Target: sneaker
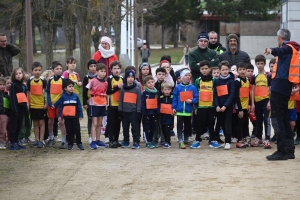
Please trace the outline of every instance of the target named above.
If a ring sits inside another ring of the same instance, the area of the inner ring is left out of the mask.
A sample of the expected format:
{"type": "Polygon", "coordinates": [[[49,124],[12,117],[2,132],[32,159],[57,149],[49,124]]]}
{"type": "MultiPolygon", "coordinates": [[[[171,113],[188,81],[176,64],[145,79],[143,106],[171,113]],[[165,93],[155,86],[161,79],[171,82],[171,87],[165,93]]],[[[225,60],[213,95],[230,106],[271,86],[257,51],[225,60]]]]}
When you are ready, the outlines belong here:
{"type": "Polygon", "coordinates": [[[105,138],[105,139],[104,143],[107,144],[109,144],[110,140],[109,142],[109,138],[105,138]]]}
{"type": "Polygon", "coordinates": [[[85,150],[82,144],[77,144],[78,149],[81,150],[85,150]]]}
{"type": "Polygon", "coordinates": [[[156,142],[152,142],[152,146],[155,148],[158,148],[158,144],[156,142]]]}
{"type": "Polygon", "coordinates": [[[271,149],[270,141],[269,140],[265,140],[264,145],[264,149],[271,149]]]}
{"type": "Polygon", "coordinates": [[[293,153],[288,153],[287,156],[288,159],[295,159],[295,154],[293,153]]]}
{"type": "Polygon", "coordinates": [[[172,130],[170,130],[170,136],[172,136],[170,137],[175,136],[175,132],[172,130]]]}
{"type": "Polygon", "coordinates": [[[281,160],[288,160],[288,156],[280,152],[276,151],[271,155],[267,156],[266,155],[266,159],[270,161],[281,160]]]}
{"type": "Polygon", "coordinates": [[[66,149],[67,148],[67,144],[65,142],[61,142],[61,144],[59,148],[60,149],[66,149]]]}
{"type": "Polygon", "coordinates": [[[108,147],[106,144],[99,140],[97,141],[96,142],[97,147],[106,148],[108,147]]]}
{"type": "Polygon", "coordinates": [[[88,143],[91,144],[92,142],[92,138],[90,136],[88,139],[88,143]]]}
{"type": "Polygon", "coordinates": [[[116,141],[113,142],[113,141],[109,143],[109,148],[118,148],[118,145],[116,141]]]}
{"type": "MultiPolygon", "coordinates": [[[[185,142],[181,142],[180,144],[179,142],[179,148],[182,149],[186,149],[186,147],[184,143],[185,142]]],[[[200,144],[200,143],[199,142],[199,144],[200,144]]]]}
{"type": "Polygon", "coordinates": [[[44,148],[44,144],[41,140],[38,144],[38,148],[44,148]]]}
{"type": "Polygon", "coordinates": [[[130,146],[129,142],[122,141],[121,144],[123,149],[124,148],[130,148],[130,146]]]}
{"type": "Polygon", "coordinates": [[[251,138],[252,137],[248,136],[244,139],[244,144],[248,145],[246,146],[249,147],[251,143],[251,138]]]}
{"type": "Polygon", "coordinates": [[[256,136],[253,132],[251,135],[251,138],[255,138],[256,136]]]}
{"type": "Polygon", "coordinates": [[[61,142],[61,140],[57,137],[59,136],[55,136],[54,139],[55,142],[61,142]]]}
{"type": "Polygon", "coordinates": [[[294,142],[294,145],[296,145],[300,144],[300,138],[297,137],[294,142]]]}
{"type": "Polygon", "coordinates": [[[248,146],[242,141],[238,141],[240,142],[236,143],[236,148],[245,148],[248,146]]]}
{"type": "Polygon", "coordinates": [[[0,145],[0,149],[3,149],[4,146],[1,142],[0,145]]]}
{"type": "Polygon", "coordinates": [[[25,138],[21,139],[19,139],[19,144],[23,145],[27,145],[28,144],[28,140],[25,138]]]}
{"type": "Polygon", "coordinates": [[[19,150],[19,148],[17,144],[18,143],[13,143],[11,144],[9,149],[12,150],[19,150]]]}
{"type": "Polygon", "coordinates": [[[233,137],[232,139],[231,137],[231,143],[237,143],[238,141],[238,139],[233,137]]]}
{"type": "Polygon", "coordinates": [[[170,144],[166,142],[163,146],[164,149],[170,148],[172,146],[168,145],[170,144]]]}
{"type": "Polygon", "coordinates": [[[220,136],[224,136],[224,133],[221,127],[220,126],[219,135],[220,136]]]}
{"type": "Polygon", "coordinates": [[[231,149],[231,144],[227,143],[226,143],[224,147],[225,150],[227,150],[231,149]]]}
{"type": "Polygon", "coordinates": [[[31,147],[36,148],[39,146],[39,141],[35,141],[31,146],[31,147]]]}
{"type": "Polygon", "coordinates": [[[161,141],[159,145],[161,147],[163,147],[165,143],[165,141],[161,141]]]}
{"type": "Polygon", "coordinates": [[[209,133],[203,133],[205,134],[201,135],[201,138],[204,140],[209,140],[209,133]]]}
{"type": "Polygon", "coordinates": [[[199,141],[194,141],[194,143],[189,147],[192,149],[200,148],[201,146],[199,141]]]}
{"type": "Polygon", "coordinates": [[[118,142],[117,143],[117,147],[122,147],[122,144],[118,142]]]}
{"type": "Polygon", "coordinates": [[[150,142],[146,144],[146,147],[150,149],[154,149],[155,148],[151,142],[150,142]]]}
{"type": "Polygon", "coordinates": [[[214,148],[220,148],[220,146],[217,141],[211,141],[209,147],[214,148]]]}
{"type": "Polygon", "coordinates": [[[217,140],[218,143],[220,144],[224,144],[224,141],[218,137],[217,140]]]}
{"type": "Polygon", "coordinates": [[[50,138],[47,143],[48,148],[49,147],[53,147],[53,146],[55,143],[54,139],[51,140],[50,138]]]}
{"type": "Polygon", "coordinates": [[[260,140],[257,138],[256,137],[254,142],[251,142],[250,146],[253,147],[260,147],[264,146],[264,142],[263,144],[262,140],[260,140]]]}
{"type": "Polygon", "coordinates": [[[132,149],[139,149],[139,145],[136,141],[132,146],[132,149]]]}
{"type": "Polygon", "coordinates": [[[67,149],[70,150],[72,150],[73,149],[73,145],[67,145],[67,149]]]}
{"type": "Polygon", "coordinates": [[[21,144],[17,144],[18,148],[21,150],[27,149],[25,148],[27,147],[21,144]]]}
{"type": "Polygon", "coordinates": [[[104,135],[106,130],[106,128],[105,127],[101,127],[101,135],[104,135]]]}
{"type": "Polygon", "coordinates": [[[92,141],[90,145],[90,149],[92,150],[96,150],[97,148],[96,142],[94,141],[92,141]]]}
{"type": "Polygon", "coordinates": [[[269,140],[272,142],[273,142],[277,141],[277,137],[274,133],[274,136],[269,140]]]}

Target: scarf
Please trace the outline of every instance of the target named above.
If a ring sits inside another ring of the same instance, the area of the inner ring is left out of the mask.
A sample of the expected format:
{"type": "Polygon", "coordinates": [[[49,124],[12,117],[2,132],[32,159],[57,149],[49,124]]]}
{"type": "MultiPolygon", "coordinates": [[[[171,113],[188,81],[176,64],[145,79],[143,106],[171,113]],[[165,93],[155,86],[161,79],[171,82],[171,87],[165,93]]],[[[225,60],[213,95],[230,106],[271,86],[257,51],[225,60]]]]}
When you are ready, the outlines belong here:
{"type": "Polygon", "coordinates": [[[115,53],[114,47],[113,49],[111,46],[109,50],[104,49],[101,45],[100,43],[98,47],[98,48],[103,58],[105,58],[105,59],[110,57],[114,55],[115,53]]]}
{"type": "Polygon", "coordinates": [[[97,76],[97,72],[96,74],[91,74],[89,71],[88,74],[87,74],[89,78],[93,78],[97,76]]]}
{"type": "Polygon", "coordinates": [[[157,89],[155,87],[152,89],[151,89],[147,87],[146,86],[145,91],[146,91],[150,93],[157,93],[157,89]]]}
{"type": "Polygon", "coordinates": [[[132,89],[137,86],[135,82],[133,82],[133,85],[128,86],[127,83],[123,85],[124,90],[128,90],[132,89]]]}
{"type": "Polygon", "coordinates": [[[220,79],[227,79],[232,75],[230,74],[229,74],[225,77],[220,74],[220,79]]]}
{"type": "Polygon", "coordinates": [[[212,75],[210,74],[206,76],[204,76],[201,72],[200,74],[201,80],[205,82],[211,81],[212,79],[212,75]]]}

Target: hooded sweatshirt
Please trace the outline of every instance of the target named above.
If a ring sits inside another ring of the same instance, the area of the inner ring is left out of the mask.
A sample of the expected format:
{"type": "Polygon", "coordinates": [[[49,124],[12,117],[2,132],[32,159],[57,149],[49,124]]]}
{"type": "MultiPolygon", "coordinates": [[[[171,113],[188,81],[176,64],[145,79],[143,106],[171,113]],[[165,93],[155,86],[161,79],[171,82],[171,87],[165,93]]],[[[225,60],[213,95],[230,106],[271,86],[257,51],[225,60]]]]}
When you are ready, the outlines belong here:
{"type": "Polygon", "coordinates": [[[288,96],[290,96],[292,89],[293,85],[288,79],[290,62],[292,57],[292,53],[293,51],[291,47],[286,44],[288,44],[292,45],[298,52],[300,48],[300,45],[297,43],[293,41],[284,41],[280,47],[272,48],[272,52],[271,54],[276,57],[278,56],[277,68],[276,75],[274,79],[272,79],[271,87],[271,91],[279,93],[288,96]]]}
{"type": "Polygon", "coordinates": [[[224,106],[226,107],[233,106],[234,102],[235,92],[234,75],[231,72],[227,75],[229,76],[223,77],[224,76],[220,75],[219,79],[216,80],[214,84],[214,103],[215,107],[217,107],[219,106],[220,108],[224,106]],[[218,96],[217,91],[217,86],[227,85],[228,94],[226,95],[218,96]]]}

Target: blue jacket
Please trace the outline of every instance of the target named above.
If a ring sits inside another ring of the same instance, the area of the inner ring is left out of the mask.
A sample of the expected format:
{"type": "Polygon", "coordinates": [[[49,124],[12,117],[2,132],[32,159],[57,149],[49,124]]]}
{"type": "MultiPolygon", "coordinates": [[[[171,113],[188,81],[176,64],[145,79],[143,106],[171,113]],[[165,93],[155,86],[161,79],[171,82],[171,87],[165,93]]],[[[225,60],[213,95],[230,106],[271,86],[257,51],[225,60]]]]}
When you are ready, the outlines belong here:
{"type": "Polygon", "coordinates": [[[75,106],[76,108],[76,116],[70,117],[69,116],[63,117],[66,118],[72,118],[76,117],[79,118],[83,118],[83,115],[81,103],[79,98],[77,94],[73,93],[69,94],[68,93],[64,91],[61,97],[54,105],[55,107],[59,106],[58,111],[58,117],[62,117],[62,113],[64,105],[65,106],[75,106]]]}
{"type": "Polygon", "coordinates": [[[158,94],[159,96],[158,90],[156,93],[152,93],[145,91],[143,91],[141,99],[141,107],[142,115],[154,115],[159,114],[159,98],[158,94]],[[155,99],[156,97],[158,108],[156,109],[147,109],[146,106],[146,99],[155,99]]]}
{"type": "Polygon", "coordinates": [[[285,41],[280,47],[274,48],[270,48],[272,49],[272,53],[271,54],[276,57],[278,56],[278,60],[277,67],[276,75],[274,79],[272,79],[271,87],[271,91],[279,93],[288,96],[290,96],[292,89],[293,84],[288,80],[289,72],[289,68],[292,56],[293,51],[291,47],[286,44],[288,44],[292,45],[295,49],[299,51],[300,46],[298,43],[291,41],[285,41]]]}
{"type": "MultiPolygon", "coordinates": [[[[165,124],[169,125],[174,124],[174,117],[170,114],[162,114],[161,112],[160,117],[161,115],[160,122],[161,124],[165,124]]],[[[159,104],[163,103],[167,104],[171,104],[172,106],[173,95],[169,96],[166,96],[162,95],[159,100],[159,104]]]]}
{"type": "Polygon", "coordinates": [[[217,79],[216,80],[214,84],[214,103],[215,107],[217,107],[219,106],[220,108],[224,106],[226,107],[233,106],[234,103],[235,91],[234,75],[230,72],[228,78],[224,78],[220,75],[221,76],[217,79]],[[215,88],[222,85],[227,85],[228,93],[227,95],[219,96],[217,94],[217,89],[215,88]]]}
{"type": "Polygon", "coordinates": [[[195,86],[191,84],[185,85],[181,83],[175,87],[173,94],[172,109],[174,109],[176,110],[176,114],[180,116],[191,116],[192,114],[193,108],[193,104],[196,104],[198,101],[199,96],[197,90],[195,86]],[[180,92],[184,92],[185,91],[192,91],[193,95],[192,102],[191,104],[187,104],[186,102],[181,102],[180,99],[180,92]]]}

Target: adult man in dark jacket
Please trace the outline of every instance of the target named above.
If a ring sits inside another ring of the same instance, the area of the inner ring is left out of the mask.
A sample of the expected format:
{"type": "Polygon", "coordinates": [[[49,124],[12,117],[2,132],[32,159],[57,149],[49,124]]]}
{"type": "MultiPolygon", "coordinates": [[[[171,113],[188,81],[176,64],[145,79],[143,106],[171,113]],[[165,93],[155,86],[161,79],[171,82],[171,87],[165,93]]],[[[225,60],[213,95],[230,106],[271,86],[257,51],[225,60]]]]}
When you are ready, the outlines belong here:
{"type": "Polygon", "coordinates": [[[273,68],[272,74],[271,93],[270,99],[271,107],[271,115],[273,128],[277,135],[277,151],[271,155],[265,157],[269,160],[282,160],[293,159],[295,158],[294,151],[295,148],[294,143],[294,134],[291,129],[289,121],[288,110],[288,103],[292,90],[293,85],[299,83],[299,53],[300,45],[294,41],[290,41],[291,34],[289,30],[285,29],[280,29],[277,34],[278,47],[274,48],[265,48],[265,55],[271,54],[276,57],[276,62],[273,68]]]}
{"type": "Polygon", "coordinates": [[[239,40],[236,34],[231,34],[227,37],[227,41],[229,48],[226,52],[223,53],[219,56],[220,62],[224,60],[226,60],[229,62],[230,66],[236,65],[236,63],[241,62],[247,63],[245,64],[251,63],[249,55],[245,52],[238,49],[238,46],[239,40]]]}
{"type": "Polygon", "coordinates": [[[209,37],[205,31],[202,31],[198,37],[197,44],[198,42],[198,48],[191,52],[190,51],[189,58],[189,63],[192,75],[193,82],[194,81],[200,77],[200,73],[199,64],[200,62],[205,60],[209,61],[210,66],[218,66],[219,62],[219,58],[216,52],[215,51],[208,48],[209,37]]]}
{"type": "Polygon", "coordinates": [[[16,46],[7,42],[7,38],[5,34],[4,33],[0,33],[0,76],[10,76],[12,72],[13,67],[12,62],[12,57],[19,54],[21,50],[16,46]]]}
{"type": "Polygon", "coordinates": [[[219,55],[226,51],[226,48],[222,46],[222,44],[218,42],[218,36],[216,32],[214,31],[210,31],[208,34],[209,38],[209,41],[208,48],[213,50],[219,55]]]}

